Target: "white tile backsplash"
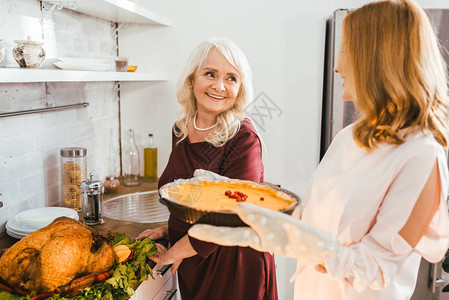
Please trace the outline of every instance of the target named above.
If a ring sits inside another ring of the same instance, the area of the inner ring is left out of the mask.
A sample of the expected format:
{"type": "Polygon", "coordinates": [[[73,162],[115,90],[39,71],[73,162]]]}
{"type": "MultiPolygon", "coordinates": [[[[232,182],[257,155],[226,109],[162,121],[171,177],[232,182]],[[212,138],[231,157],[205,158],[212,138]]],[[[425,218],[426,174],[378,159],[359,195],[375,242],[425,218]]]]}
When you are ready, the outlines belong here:
{"type": "MultiPolygon", "coordinates": [[[[102,180],[108,175],[120,175],[119,149],[118,89],[114,82],[86,82],[56,83],[38,83],[0,84],[0,113],[7,112],[65,105],[83,102],[89,102],[89,107],[4,118],[0,118],[0,194],[0,199],[5,206],[0,212],[0,234],[4,232],[4,221],[3,216],[7,210],[13,215],[26,209],[48,205],[61,205],[60,192],[60,148],[72,146],[87,147],[88,172],[94,173],[96,177],[102,180]]],[[[11,55],[15,40],[25,39],[30,34],[33,40],[43,40],[47,58],[41,67],[53,68],[52,62],[58,57],[113,58],[116,54],[115,24],[93,17],[67,10],[55,11],[51,14],[41,14],[38,1],[20,0],[1,0],[0,5],[0,35],[3,39],[2,44],[6,46],[7,55],[0,67],[19,67],[11,55]]]]}

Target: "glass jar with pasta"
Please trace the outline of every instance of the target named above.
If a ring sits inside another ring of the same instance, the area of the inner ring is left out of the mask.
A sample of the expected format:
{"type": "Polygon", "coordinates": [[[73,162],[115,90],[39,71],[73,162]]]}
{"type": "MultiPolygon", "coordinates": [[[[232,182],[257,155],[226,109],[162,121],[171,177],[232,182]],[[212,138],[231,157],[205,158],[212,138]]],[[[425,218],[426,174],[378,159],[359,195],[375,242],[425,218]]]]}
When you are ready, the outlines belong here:
{"type": "Polygon", "coordinates": [[[80,147],[69,147],[60,149],[61,161],[61,197],[65,207],[72,208],[78,211],[82,210],[81,192],[80,187],[81,183],[87,179],[87,160],[86,162],[87,149],[80,147]]]}

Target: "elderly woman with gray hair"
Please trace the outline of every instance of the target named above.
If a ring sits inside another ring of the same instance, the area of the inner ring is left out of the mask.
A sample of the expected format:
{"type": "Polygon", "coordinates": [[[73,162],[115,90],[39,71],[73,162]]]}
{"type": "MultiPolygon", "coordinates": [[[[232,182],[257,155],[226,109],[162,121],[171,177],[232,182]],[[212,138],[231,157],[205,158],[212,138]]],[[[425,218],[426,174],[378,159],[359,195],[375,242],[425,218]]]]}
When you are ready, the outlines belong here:
{"type": "MultiPolygon", "coordinates": [[[[178,101],[181,106],[181,113],[173,128],[172,151],[167,165],[159,181],[159,187],[174,180],[191,178],[196,169],[204,169],[227,177],[262,182],[264,173],[262,158],[262,143],[254,127],[243,111],[253,98],[251,70],[244,54],[234,43],[226,39],[211,38],[197,47],[191,55],[178,84],[178,101]]],[[[169,250],[158,244],[159,255],[153,258],[158,264],[173,264],[172,272],[178,271],[179,285],[182,299],[206,300],[213,299],[278,299],[276,281],[274,258],[272,254],[265,252],[260,252],[248,247],[224,247],[198,240],[187,235],[188,229],[192,226],[171,215],[167,226],[142,232],[137,238],[149,237],[153,239],[168,237],[172,246],[169,250]]]]}

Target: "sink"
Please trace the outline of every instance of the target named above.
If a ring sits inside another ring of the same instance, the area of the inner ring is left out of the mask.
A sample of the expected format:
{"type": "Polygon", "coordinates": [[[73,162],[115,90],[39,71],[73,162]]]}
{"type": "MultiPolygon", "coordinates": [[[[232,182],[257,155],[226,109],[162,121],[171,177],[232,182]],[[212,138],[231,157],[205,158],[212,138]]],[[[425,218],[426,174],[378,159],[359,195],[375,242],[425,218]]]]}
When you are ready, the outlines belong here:
{"type": "Polygon", "coordinates": [[[162,205],[159,201],[159,196],[158,191],[150,191],[148,192],[143,192],[127,194],[112,198],[103,202],[102,212],[103,216],[112,219],[124,221],[129,221],[139,223],[146,223],[163,222],[168,221],[169,216],[169,212],[166,206],[162,205]]]}

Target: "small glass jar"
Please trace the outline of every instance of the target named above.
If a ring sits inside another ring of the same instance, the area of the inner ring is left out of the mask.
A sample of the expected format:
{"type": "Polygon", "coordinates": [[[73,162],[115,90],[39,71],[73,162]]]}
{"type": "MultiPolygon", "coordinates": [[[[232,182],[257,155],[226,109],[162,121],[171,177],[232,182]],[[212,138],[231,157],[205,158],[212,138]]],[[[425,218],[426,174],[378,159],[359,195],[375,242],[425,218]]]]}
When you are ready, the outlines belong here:
{"type": "Polygon", "coordinates": [[[80,186],[81,190],[82,199],[83,207],[83,222],[87,225],[96,225],[104,223],[101,212],[102,212],[103,188],[101,181],[92,179],[92,175],[90,175],[90,179],[82,182],[80,186]]]}
{"type": "Polygon", "coordinates": [[[112,194],[118,192],[120,186],[120,182],[119,181],[116,177],[112,176],[107,176],[105,181],[104,182],[104,193],[107,194],[112,194]]]}
{"type": "Polygon", "coordinates": [[[61,197],[65,207],[72,208],[78,211],[82,210],[81,194],[80,185],[83,181],[87,179],[87,162],[86,158],[87,152],[87,148],[74,147],[60,149],[61,161],[61,197]]]}

